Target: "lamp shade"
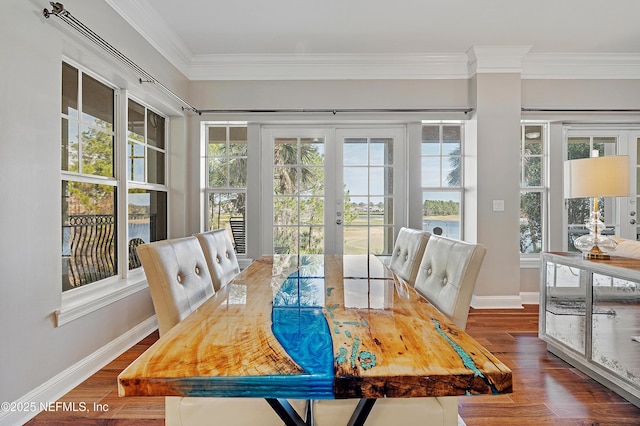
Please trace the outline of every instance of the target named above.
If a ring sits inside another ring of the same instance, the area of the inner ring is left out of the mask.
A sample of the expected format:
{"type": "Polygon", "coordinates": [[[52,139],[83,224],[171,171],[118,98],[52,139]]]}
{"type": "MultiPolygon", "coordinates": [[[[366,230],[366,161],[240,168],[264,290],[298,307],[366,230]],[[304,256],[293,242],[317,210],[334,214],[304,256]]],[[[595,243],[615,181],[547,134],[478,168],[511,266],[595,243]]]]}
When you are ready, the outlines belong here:
{"type": "Polygon", "coordinates": [[[615,196],[629,196],[629,156],[605,156],[603,157],[596,157],[564,161],[564,198],[602,197],[615,196]]]}

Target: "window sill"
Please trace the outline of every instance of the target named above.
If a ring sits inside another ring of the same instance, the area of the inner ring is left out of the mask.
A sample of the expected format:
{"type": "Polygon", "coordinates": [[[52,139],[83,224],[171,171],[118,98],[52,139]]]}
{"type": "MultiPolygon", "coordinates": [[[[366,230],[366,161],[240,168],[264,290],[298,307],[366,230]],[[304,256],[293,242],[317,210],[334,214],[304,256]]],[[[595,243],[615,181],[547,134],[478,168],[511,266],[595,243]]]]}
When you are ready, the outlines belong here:
{"type": "Polygon", "coordinates": [[[115,277],[83,287],[66,291],[62,295],[61,308],[55,312],[56,320],[56,327],[59,327],[98,310],[110,304],[127,297],[135,293],[148,287],[143,270],[140,267],[138,270],[130,272],[127,280],[121,280],[115,277]]]}

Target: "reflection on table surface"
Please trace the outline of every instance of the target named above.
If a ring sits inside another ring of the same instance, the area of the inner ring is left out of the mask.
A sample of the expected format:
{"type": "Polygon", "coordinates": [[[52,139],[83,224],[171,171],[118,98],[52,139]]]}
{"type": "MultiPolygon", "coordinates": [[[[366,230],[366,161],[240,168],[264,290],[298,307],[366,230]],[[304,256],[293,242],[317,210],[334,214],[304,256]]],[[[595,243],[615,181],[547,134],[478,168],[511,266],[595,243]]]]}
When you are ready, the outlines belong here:
{"type": "Polygon", "coordinates": [[[476,341],[449,322],[447,318],[400,280],[375,256],[310,255],[306,256],[277,255],[259,258],[187,318],[167,333],[119,376],[120,394],[127,395],[242,396],[270,398],[313,399],[403,397],[511,393],[511,371],[476,341]]]}

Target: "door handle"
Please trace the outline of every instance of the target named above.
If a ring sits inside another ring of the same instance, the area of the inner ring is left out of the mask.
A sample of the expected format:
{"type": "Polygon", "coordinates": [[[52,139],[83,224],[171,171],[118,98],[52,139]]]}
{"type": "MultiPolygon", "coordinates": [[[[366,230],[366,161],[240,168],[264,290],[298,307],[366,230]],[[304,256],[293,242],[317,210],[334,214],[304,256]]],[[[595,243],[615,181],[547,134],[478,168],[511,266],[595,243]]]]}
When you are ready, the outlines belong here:
{"type": "Polygon", "coordinates": [[[341,225],[342,224],[342,220],[341,219],[337,219],[336,222],[337,225],[341,225]]]}

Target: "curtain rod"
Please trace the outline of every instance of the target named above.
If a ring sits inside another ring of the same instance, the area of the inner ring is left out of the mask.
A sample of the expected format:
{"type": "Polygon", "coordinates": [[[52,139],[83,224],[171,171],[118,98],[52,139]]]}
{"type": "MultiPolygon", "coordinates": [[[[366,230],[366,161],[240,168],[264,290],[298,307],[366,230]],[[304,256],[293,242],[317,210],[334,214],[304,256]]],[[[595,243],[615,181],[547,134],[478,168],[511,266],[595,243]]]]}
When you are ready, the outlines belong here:
{"type": "Polygon", "coordinates": [[[584,113],[612,112],[613,113],[640,113],[640,109],[560,109],[538,108],[526,108],[524,107],[520,109],[523,112],[547,112],[584,113]]]}
{"type": "Polygon", "coordinates": [[[473,111],[473,108],[387,108],[383,109],[377,108],[356,108],[354,109],[208,109],[198,110],[198,113],[228,114],[241,113],[332,113],[334,116],[338,113],[413,113],[428,112],[443,112],[462,113],[467,114],[473,111]]]}
{"type": "Polygon", "coordinates": [[[161,83],[149,73],[125,55],[72,15],[69,11],[65,9],[63,4],[58,2],[50,2],[51,10],[44,8],[42,13],[47,20],[51,15],[56,16],[89,40],[139,75],[139,84],[148,83],[153,84],[180,104],[183,111],[188,110],[200,115],[204,113],[223,114],[246,113],[331,113],[335,115],[339,113],[402,113],[445,112],[469,114],[474,108],[401,108],[379,109],[373,108],[351,109],[207,109],[199,110],[185,101],[161,83]]]}
{"type": "Polygon", "coordinates": [[[82,35],[139,75],[139,83],[150,83],[156,86],[163,92],[168,95],[176,101],[182,106],[182,110],[188,110],[198,113],[198,110],[185,101],[161,83],[150,74],[106,41],[96,33],[72,15],[69,11],[64,9],[64,5],[58,2],[50,2],[52,9],[51,11],[45,8],[43,10],[44,17],[48,19],[52,15],[59,18],[82,35]]]}

